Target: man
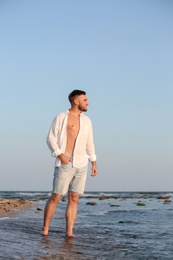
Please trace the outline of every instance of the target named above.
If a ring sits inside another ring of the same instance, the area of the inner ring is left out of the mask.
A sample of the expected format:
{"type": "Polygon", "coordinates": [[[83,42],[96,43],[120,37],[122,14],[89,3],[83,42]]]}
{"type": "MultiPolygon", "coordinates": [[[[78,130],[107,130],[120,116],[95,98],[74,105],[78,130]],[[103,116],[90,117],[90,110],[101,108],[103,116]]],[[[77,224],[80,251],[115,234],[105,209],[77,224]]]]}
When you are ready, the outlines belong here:
{"type": "Polygon", "coordinates": [[[92,124],[90,119],[81,112],[87,112],[88,100],[85,91],[75,90],[69,94],[69,100],[71,104],[71,108],[67,112],[61,113],[54,119],[47,137],[47,144],[56,160],[55,161],[55,169],[53,183],[53,191],[45,207],[44,216],[44,224],[42,232],[42,235],[48,235],[50,221],[55,213],[56,207],[62,196],[68,192],[68,202],[66,210],[66,237],[73,237],[73,229],[77,213],[79,196],[84,192],[85,183],[86,181],[88,158],[92,164],[92,171],[91,176],[96,176],[97,174],[96,158],[93,140],[92,124]]]}

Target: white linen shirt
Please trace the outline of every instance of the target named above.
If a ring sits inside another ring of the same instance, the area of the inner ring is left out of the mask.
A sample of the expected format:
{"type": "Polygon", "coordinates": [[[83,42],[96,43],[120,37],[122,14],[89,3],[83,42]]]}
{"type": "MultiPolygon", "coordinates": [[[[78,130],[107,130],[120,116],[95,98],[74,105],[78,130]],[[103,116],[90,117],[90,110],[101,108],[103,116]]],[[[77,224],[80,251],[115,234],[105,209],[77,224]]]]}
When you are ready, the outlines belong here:
{"type": "MultiPolygon", "coordinates": [[[[82,113],[80,115],[80,127],[78,135],[76,140],[74,149],[73,154],[73,167],[82,167],[88,164],[88,158],[92,163],[92,161],[96,161],[95,149],[93,141],[93,133],[91,120],[87,116],[82,113]]],[[[59,166],[61,165],[61,161],[58,156],[62,153],[65,153],[67,137],[66,131],[67,127],[67,122],[69,111],[68,109],[68,111],[60,113],[59,115],[55,117],[50,128],[47,138],[47,144],[50,150],[51,150],[52,156],[56,157],[55,163],[55,167],[59,166]]]]}

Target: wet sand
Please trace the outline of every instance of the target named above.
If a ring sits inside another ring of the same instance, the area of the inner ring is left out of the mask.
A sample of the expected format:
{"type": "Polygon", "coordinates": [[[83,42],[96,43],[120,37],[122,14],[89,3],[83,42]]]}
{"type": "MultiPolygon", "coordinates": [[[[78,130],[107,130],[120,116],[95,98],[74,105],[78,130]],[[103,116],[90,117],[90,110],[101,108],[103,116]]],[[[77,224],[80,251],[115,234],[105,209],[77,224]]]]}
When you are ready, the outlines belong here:
{"type": "Polygon", "coordinates": [[[23,199],[0,199],[0,218],[9,216],[10,215],[17,213],[20,210],[22,210],[29,207],[33,206],[33,203],[25,200],[23,199]]]}

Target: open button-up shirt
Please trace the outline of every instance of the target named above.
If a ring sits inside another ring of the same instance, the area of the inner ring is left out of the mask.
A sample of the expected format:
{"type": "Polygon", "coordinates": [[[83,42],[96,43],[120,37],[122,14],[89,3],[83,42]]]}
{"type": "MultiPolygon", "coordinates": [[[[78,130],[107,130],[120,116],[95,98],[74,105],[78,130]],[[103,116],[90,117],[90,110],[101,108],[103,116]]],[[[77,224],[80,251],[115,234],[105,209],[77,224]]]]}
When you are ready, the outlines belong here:
{"type": "MultiPolygon", "coordinates": [[[[76,140],[74,149],[73,154],[73,167],[82,167],[88,164],[88,158],[92,163],[92,161],[96,161],[95,149],[93,141],[93,133],[91,120],[87,116],[82,113],[80,115],[80,127],[78,135],[76,140]]],[[[51,150],[52,156],[56,157],[55,163],[55,167],[59,166],[61,165],[61,161],[58,156],[59,155],[65,152],[66,147],[67,135],[66,130],[67,132],[67,122],[69,111],[68,109],[68,111],[61,113],[57,116],[54,119],[50,128],[47,138],[47,143],[50,150],[51,150]]]]}

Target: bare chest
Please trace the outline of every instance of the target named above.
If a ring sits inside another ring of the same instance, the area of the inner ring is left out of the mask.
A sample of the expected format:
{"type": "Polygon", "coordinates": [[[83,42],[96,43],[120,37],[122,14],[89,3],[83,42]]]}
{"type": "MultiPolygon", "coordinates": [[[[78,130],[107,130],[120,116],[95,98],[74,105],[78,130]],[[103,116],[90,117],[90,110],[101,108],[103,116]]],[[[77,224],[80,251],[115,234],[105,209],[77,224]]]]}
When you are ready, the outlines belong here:
{"type": "Polygon", "coordinates": [[[74,133],[74,134],[78,133],[80,126],[80,118],[78,116],[70,115],[68,116],[67,125],[67,132],[74,133]]]}

